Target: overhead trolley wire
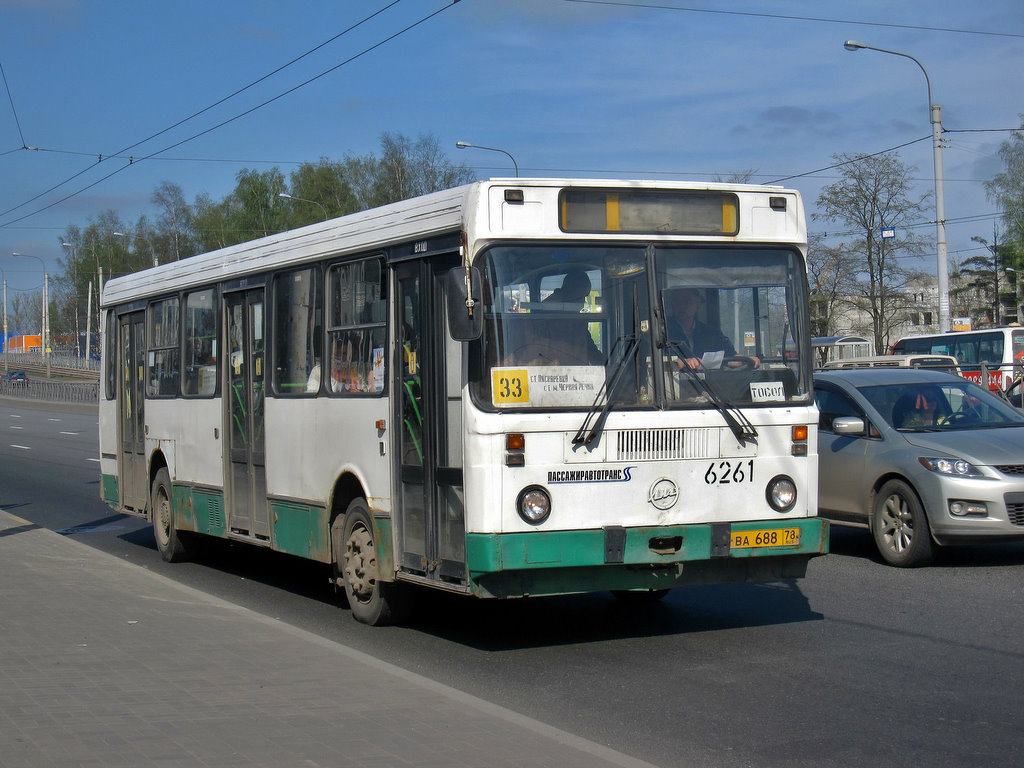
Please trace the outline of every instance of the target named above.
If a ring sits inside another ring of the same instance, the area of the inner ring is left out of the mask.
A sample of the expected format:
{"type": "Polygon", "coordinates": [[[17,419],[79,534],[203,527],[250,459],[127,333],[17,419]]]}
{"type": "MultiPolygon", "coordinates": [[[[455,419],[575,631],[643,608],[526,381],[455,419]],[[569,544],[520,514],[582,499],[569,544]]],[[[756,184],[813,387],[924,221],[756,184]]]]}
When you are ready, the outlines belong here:
{"type": "Polygon", "coordinates": [[[10,103],[16,126],[23,146],[18,149],[24,149],[26,144],[21,125],[6,76],[1,61],[0,63],[0,76],[2,76],[5,87],[10,103]]]}
{"type": "Polygon", "coordinates": [[[1003,37],[1024,38],[1024,33],[996,32],[991,31],[880,22],[873,22],[757,12],[675,6],[651,3],[631,2],[620,0],[563,0],[574,3],[684,12],[777,19],[784,20],[890,28],[1003,37]]]}
{"type": "MultiPolygon", "coordinates": [[[[444,6],[335,65],[287,90],[209,128],[203,130],[154,152],[137,158],[129,156],[129,162],[91,183],[59,199],[19,217],[0,223],[0,227],[6,227],[60,204],[94,187],[136,163],[152,159],[163,153],[216,130],[256,111],[298,90],[371,52],[431,19],[454,5],[459,0],[454,0],[449,4],[444,6]]],[[[105,159],[110,159],[172,129],[218,105],[278,72],[396,4],[402,0],[394,1],[356,24],[286,64],[230,95],[163,130],[124,149],[105,159]]],[[[103,161],[102,156],[99,161],[46,191],[0,214],[5,215],[25,206],[83,174],[103,161]]]]}

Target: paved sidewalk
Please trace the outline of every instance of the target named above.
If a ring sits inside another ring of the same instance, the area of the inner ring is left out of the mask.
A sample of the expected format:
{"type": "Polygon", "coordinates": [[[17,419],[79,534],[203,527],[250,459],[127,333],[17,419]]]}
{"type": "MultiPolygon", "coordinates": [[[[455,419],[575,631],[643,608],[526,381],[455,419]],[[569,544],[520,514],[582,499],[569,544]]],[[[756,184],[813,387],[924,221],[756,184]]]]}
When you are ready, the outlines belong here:
{"type": "Polygon", "coordinates": [[[452,768],[644,766],[648,764],[522,716],[341,645],[203,593],[0,511],[0,764],[3,768],[57,766],[412,766],[452,768]]]}

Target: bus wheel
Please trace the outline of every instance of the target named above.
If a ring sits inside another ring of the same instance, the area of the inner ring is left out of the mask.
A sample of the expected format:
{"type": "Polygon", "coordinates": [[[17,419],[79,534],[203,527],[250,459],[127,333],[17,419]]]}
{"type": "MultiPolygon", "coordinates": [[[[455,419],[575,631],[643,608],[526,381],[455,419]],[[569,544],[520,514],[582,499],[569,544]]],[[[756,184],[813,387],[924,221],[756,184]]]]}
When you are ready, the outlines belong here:
{"type": "Polygon", "coordinates": [[[656,589],[652,590],[612,590],[613,596],[619,601],[625,604],[642,605],[655,603],[661,600],[669,593],[669,589],[656,589]]]}
{"type": "Polygon", "coordinates": [[[353,615],[358,621],[374,626],[387,625],[397,620],[400,594],[399,585],[381,581],[371,516],[365,500],[358,498],[351,502],[346,512],[342,540],[343,548],[336,566],[341,572],[345,592],[353,615]]]}
{"type": "Polygon", "coordinates": [[[884,484],[877,494],[874,511],[871,520],[871,530],[877,547],[884,560],[891,565],[899,567],[913,567],[928,564],[933,558],[933,549],[929,526],[924,509],[913,489],[904,481],[893,479],[884,484]]]}
{"type": "Polygon", "coordinates": [[[162,468],[157,473],[153,483],[151,492],[152,510],[152,522],[157,548],[163,560],[170,563],[183,561],[188,559],[188,551],[179,533],[174,526],[173,513],[171,498],[171,485],[166,468],[162,468]]]}

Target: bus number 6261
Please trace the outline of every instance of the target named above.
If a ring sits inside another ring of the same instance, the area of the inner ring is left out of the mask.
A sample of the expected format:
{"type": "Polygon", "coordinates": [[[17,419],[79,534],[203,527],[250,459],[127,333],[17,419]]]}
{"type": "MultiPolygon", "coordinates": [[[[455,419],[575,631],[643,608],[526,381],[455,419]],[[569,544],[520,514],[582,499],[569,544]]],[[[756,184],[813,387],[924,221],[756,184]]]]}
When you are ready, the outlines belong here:
{"type": "Polygon", "coordinates": [[[719,485],[740,483],[753,481],[753,459],[745,461],[740,461],[735,464],[729,461],[711,462],[704,476],[705,483],[709,485],[719,485]]]}

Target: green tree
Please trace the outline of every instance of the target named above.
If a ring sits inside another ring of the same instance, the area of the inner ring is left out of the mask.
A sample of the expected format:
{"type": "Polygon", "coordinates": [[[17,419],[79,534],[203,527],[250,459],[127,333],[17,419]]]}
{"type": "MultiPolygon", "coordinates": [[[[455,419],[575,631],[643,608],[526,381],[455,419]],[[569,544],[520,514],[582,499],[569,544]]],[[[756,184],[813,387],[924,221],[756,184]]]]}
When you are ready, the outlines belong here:
{"type": "Polygon", "coordinates": [[[194,229],[201,250],[205,252],[281,232],[288,228],[288,212],[283,206],[277,205],[278,196],[284,189],[284,176],[277,167],[264,172],[248,169],[240,170],[236,176],[236,187],[222,202],[215,202],[206,194],[197,197],[194,209],[194,229]]]}
{"type": "MultiPolygon", "coordinates": [[[[153,231],[143,215],[134,227],[123,221],[114,210],[103,212],[83,230],[74,225],[69,225],[59,239],[63,255],[58,261],[62,271],[52,276],[50,283],[51,335],[70,334],[86,328],[86,315],[91,292],[93,312],[97,312],[101,272],[104,281],[114,277],[133,273],[152,265],[152,253],[145,238],[153,231]]],[[[91,327],[96,328],[94,315],[91,327]]]]}
{"type": "Polygon", "coordinates": [[[193,229],[199,252],[206,252],[219,249],[240,241],[237,237],[237,233],[233,231],[230,216],[230,206],[228,198],[218,202],[206,193],[201,193],[196,199],[193,208],[193,229]]]}
{"type": "Polygon", "coordinates": [[[856,283],[851,299],[855,306],[866,315],[876,349],[887,349],[893,329],[905,321],[908,302],[905,290],[909,282],[920,274],[904,265],[908,258],[922,256],[924,241],[910,228],[922,217],[927,196],[917,199],[911,197],[911,174],[915,169],[903,164],[896,152],[872,156],[833,155],[840,165],[841,180],[823,188],[817,200],[819,211],[813,218],[838,223],[851,229],[845,248],[854,260],[856,283]],[[896,230],[897,237],[884,239],[880,236],[883,228],[896,230]]]}
{"type": "Polygon", "coordinates": [[[193,226],[194,212],[186,201],[181,186],[165,180],[153,192],[151,201],[160,208],[154,233],[151,241],[161,263],[175,261],[195,255],[197,247],[193,226]]]}
{"type": "Polygon", "coordinates": [[[361,157],[347,156],[344,161],[346,176],[359,203],[360,210],[452,187],[472,181],[475,176],[467,166],[453,163],[442,149],[436,135],[421,135],[415,143],[401,133],[386,132],[380,137],[381,157],[365,156],[361,157]]]}
{"type": "Polygon", "coordinates": [[[278,203],[291,203],[286,220],[288,228],[295,228],[354,212],[360,209],[356,196],[346,177],[345,163],[332,161],[322,157],[318,163],[302,163],[289,177],[289,193],[297,199],[291,201],[279,200],[278,203]]]}
{"type": "MultiPolygon", "coordinates": [[[[1013,285],[1005,270],[1013,265],[1011,258],[1013,251],[1004,243],[1000,244],[998,231],[994,231],[992,241],[976,235],[971,240],[984,246],[987,253],[967,258],[959,264],[957,285],[955,291],[958,296],[963,296],[973,325],[978,326],[986,324],[1001,325],[1005,319],[1004,306],[1014,306],[1013,285]]],[[[1016,309],[1011,312],[1016,317],[1016,309]]]]}
{"type": "Polygon", "coordinates": [[[1021,129],[1013,131],[1010,138],[1001,145],[999,153],[1006,169],[985,184],[988,199],[997,204],[1004,215],[1004,221],[1009,239],[1019,244],[1024,242],[1024,115],[1021,115],[1022,122],[1021,129]]]}

